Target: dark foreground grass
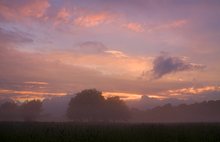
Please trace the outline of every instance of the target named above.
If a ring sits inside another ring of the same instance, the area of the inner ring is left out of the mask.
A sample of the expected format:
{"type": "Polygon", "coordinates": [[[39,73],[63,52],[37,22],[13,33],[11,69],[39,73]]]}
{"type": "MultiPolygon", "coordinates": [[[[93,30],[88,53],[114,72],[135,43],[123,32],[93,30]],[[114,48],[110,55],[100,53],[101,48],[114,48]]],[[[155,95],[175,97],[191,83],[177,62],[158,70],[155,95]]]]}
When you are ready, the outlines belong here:
{"type": "Polygon", "coordinates": [[[13,122],[0,122],[0,142],[220,142],[220,123],[202,123],[180,124],[123,124],[125,123],[117,124],[95,124],[57,123],[35,122],[31,123],[13,122]]]}

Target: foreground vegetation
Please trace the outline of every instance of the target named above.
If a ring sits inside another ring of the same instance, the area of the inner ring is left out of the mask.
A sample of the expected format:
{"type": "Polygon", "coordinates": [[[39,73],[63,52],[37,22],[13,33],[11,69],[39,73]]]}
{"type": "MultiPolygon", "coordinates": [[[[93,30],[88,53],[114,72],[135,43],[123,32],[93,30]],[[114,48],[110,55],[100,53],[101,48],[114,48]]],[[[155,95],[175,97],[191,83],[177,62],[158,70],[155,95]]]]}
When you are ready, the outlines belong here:
{"type": "Polygon", "coordinates": [[[112,123],[82,123],[60,122],[24,122],[0,122],[0,141],[5,142],[69,142],[220,142],[220,123],[205,123],[171,124],[144,124],[112,123]]]}

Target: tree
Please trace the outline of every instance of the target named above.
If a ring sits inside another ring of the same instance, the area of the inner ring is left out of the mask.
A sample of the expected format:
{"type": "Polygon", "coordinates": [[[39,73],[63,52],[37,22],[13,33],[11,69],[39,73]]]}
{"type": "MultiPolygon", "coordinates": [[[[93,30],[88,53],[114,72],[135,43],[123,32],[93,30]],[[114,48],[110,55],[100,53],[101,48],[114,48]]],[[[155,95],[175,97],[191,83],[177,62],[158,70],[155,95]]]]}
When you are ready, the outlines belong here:
{"type": "Polygon", "coordinates": [[[128,107],[127,106],[124,101],[120,100],[121,99],[117,96],[112,97],[108,98],[106,100],[106,112],[109,120],[114,121],[123,121],[128,120],[130,116],[130,112],[128,107]]]}
{"type": "Polygon", "coordinates": [[[33,101],[28,101],[23,103],[21,106],[21,114],[24,120],[27,121],[32,121],[36,119],[38,117],[39,117],[40,114],[42,110],[42,102],[39,100],[31,100],[33,101]]]}
{"type": "Polygon", "coordinates": [[[110,121],[123,121],[128,119],[129,117],[129,110],[125,103],[118,97],[111,97],[106,99],[103,97],[101,92],[96,90],[97,89],[86,89],[88,90],[84,90],[81,92],[77,93],[75,97],[70,100],[69,106],[67,110],[67,117],[73,120],[78,121],[110,121]]]}
{"type": "Polygon", "coordinates": [[[86,89],[88,90],[84,90],[76,94],[76,97],[72,98],[69,104],[69,106],[67,112],[67,116],[71,119],[79,121],[98,121],[102,119],[101,116],[103,111],[102,107],[103,108],[105,101],[104,97],[100,94],[103,94],[95,89],[86,89]]]}
{"type": "Polygon", "coordinates": [[[0,120],[5,120],[9,121],[16,120],[19,118],[19,114],[18,105],[14,102],[7,102],[3,103],[0,107],[0,120]]]}

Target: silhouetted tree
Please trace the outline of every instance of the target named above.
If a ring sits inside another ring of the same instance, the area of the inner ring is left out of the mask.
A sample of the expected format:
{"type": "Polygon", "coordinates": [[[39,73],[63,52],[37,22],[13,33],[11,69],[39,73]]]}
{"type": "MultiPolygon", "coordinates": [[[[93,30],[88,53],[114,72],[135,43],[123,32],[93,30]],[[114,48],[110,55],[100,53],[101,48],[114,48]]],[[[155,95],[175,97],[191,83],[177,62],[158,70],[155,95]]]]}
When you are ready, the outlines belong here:
{"type": "Polygon", "coordinates": [[[14,102],[6,102],[2,104],[1,103],[0,110],[0,120],[5,120],[10,121],[17,120],[19,117],[19,112],[18,105],[14,102]]]}
{"type": "Polygon", "coordinates": [[[117,97],[111,97],[107,99],[103,97],[101,92],[96,90],[97,89],[90,89],[86,90],[83,90],[83,91],[76,94],[76,97],[72,98],[69,104],[68,110],[67,111],[67,115],[69,119],[80,121],[123,121],[128,119],[129,117],[129,110],[125,103],[117,97]]]}
{"type": "Polygon", "coordinates": [[[121,99],[117,96],[113,97],[111,97],[106,99],[106,113],[108,117],[109,120],[114,121],[123,121],[128,120],[130,116],[130,112],[128,107],[127,106],[124,101],[120,100],[121,99]]]}
{"type": "Polygon", "coordinates": [[[42,102],[39,100],[31,100],[33,101],[28,101],[23,103],[20,107],[21,107],[21,112],[22,118],[26,121],[31,121],[36,120],[37,116],[38,118],[42,110],[42,102]]]}
{"type": "Polygon", "coordinates": [[[72,98],[69,104],[69,106],[67,112],[67,116],[71,119],[79,121],[97,121],[102,119],[103,105],[104,107],[105,100],[103,96],[100,94],[103,94],[95,89],[86,89],[88,90],[84,90],[76,94],[76,97],[72,98]]]}

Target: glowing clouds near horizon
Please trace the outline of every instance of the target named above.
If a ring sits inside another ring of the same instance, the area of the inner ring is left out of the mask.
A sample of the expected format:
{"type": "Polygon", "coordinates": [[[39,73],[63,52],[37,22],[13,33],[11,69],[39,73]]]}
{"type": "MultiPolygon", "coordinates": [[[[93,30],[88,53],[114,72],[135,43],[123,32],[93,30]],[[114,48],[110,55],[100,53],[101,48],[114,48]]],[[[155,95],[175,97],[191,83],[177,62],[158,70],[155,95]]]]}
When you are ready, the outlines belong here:
{"type": "MultiPolygon", "coordinates": [[[[42,100],[48,98],[60,96],[64,96],[67,94],[65,93],[59,93],[41,92],[32,91],[18,90],[20,91],[16,90],[10,90],[0,89],[0,94],[3,94],[7,96],[7,94],[11,96],[11,99],[13,99],[17,101],[22,101],[31,100],[38,99],[42,100]]],[[[4,96],[0,96],[0,98],[5,98],[4,96]]]]}
{"type": "Polygon", "coordinates": [[[39,85],[48,85],[50,83],[44,82],[32,81],[23,82],[26,84],[39,85]]]}
{"type": "Polygon", "coordinates": [[[121,99],[127,101],[138,100],[143,96],[140,94],[129,93],[115,92],[103,92],[103,95],[105,98],[117,96],[121,99]]]}

